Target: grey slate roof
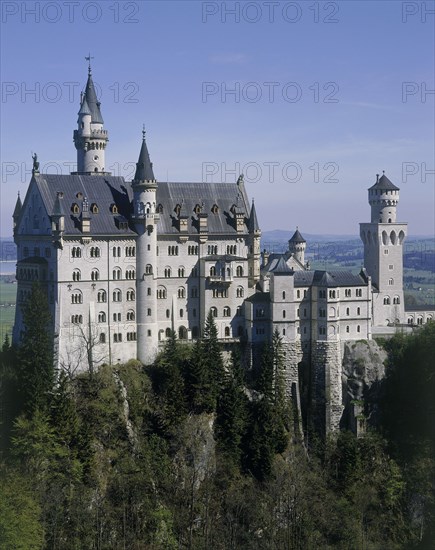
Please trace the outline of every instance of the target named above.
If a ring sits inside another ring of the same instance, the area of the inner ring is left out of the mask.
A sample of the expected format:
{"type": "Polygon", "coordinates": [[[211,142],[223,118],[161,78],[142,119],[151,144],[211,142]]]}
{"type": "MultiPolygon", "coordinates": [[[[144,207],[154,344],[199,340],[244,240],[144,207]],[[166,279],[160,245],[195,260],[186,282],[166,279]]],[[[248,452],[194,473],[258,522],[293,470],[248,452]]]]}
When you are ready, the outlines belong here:
{"type": "Polygon", "coordinates": [[[341,270],[333,271],[327,271],[317,270],[314,272],[313,283],[314,285],[330,287],[351,286],[365,286],[368,284],[360,274],[356,275],[348,271],[341,270]]]}
{"type": "MultiPolygon", "coordinates": [[[[174,209],[177,204],[181,205],[184,199],[184,212],[188,217],[188,233],[198,234],[199,226],[198,217],[194,211],[196,205],[203,206],[201,214],[207,214],[208,232],[214,234],[237,234],[234,218],[230,208],[237,203],[237,194],[239,189],[235,183],[158,182],[157,193],[157,204],[164,207],[157,225],[157,230],[159,235],[179,234],[178,227],[178,217],[174,209]],[[212,208],[215,203],[218,207],[217,212],[213,213],[212,208]]],[[[244,192],[239,199],[239,207],[243,207],[246,213],[250,210],[244,192]]]]}
{"type": "Polygon", "coordinates": [[[144,133],[138,161],[136,164],[136,170],[134,180],[135,182],[146,181],[155,181],[152,164],[150,160],[149,153],[147,147],[144,133]]]}
{"type": "Polygon", "coordinates": [[[289,242],[294,243],[303,243],[307,241],[302,237],[302,236],[298,229],[297,228],[295,232],[293,235],[289,241],[289,242]]]}
{"type": "Polygon", "coordinates": [[[89,213],[91,234],[100,235],[127,234],[136,235],[132,229],[120,231],[117,226],[116,215],[111,213],[110,208],[113,203],[117,206],[119,214],[130,219],[132,195],[131,186],[125,183],[123,177],[105,176],[35,174],[34,179],[39,189],[49,216],[53,214],[58,192],[63,192],[63,209],[65,213],[65,235],[80,235],[80,214],[73,214],[71,208],[74,203],[78,205],[81,211],[82,202],[83,198],[78,198],[76,194],[80,193],[88,199],[89,204],[97,204],[99,210],[97,214],[89,213]]]}
{"type": "Polygon", "coordinates": [[[104,123],[101,113],[100,108],[100,103],[97,98],[93,81],[91,73],[89,73],[85,91],[85,98],[91,114],[91,123],[104,123]]]}
{"type": "Polygon", "coordinates": [[[53,216],[64,216],[65,212],[63,206],[63,200],[60,196],[60,193],[57,193],[56,198],[54,202],[53,210],[51,214],[53,216]]]}
{"type": "Polygon", "coordinates": [[[383,174],[376,182],[374,185],[369,188],[370,189],[391,190],[398,190],[400,189],[396,186],[383,174]]]}
{"type": "MultiPolygon", "coordinates": [[[[63,207],[65,214],[65,235],[80,235],[79,214],[73,214],[71,208],[74,203],[81,207],[83,197],[87,197],[89,205],[95,204],[99,207],[96,215],[90,209],[91,234],[100,235],[126,234],[135,235],[134,226],[130,223],[129,230],[119,229],[116,220],[116,214],[112,214],[110,210],[112,204],[117,205],[118,214],[131,221],[133,194],[131,183],[125,182],[123,177],[107,176],[73,175],[35,174],[34,179],[39,189],[48,214],[53,215],[58,191],[63,193],[63,207]],[[76,197],[78,193],[83,194],[81,198],[76,197]]],[[[197,235],[199,230],[198,217],[193,210],[197,204],[204,205],[202,213],[207,214],[209,234],[237,234],[234,217],[230,210],[237,200],[238,186],[234,183],[221,183],[159,182],[157,189],[157,204],[163,206],[157,224],[158,235],[170,235],[179,234],[178,216],[174,210],[177,204],[183,204],[188,221],[188,234],[197,235]],[[216,214],[210,211],[215,203],[218,207],[216,214]]],[[[244,192],[239,199],[247,211],[247,199],[244,192]]]]}
{"type": "Polygon", "coordinates": [[[86,97],[84,94],[80,109],[78,113],[80,115],[92,115],[91,111],[87,102],[86,97]]]}
{"type": "Polygon", "coordinates": [[[295,272],[287,265],[287,264],[283,256],[281,256],[274,264],[269,270],[269,271],[274,273],[275,275],[278,274],[291,274],[295,272]]]}
{"type": "Polygon", "coordinates": [[[22,203],[19,193],[17,199],[13,214],[13,218],[17,219],[19,216],[22,209],[22,203]]]}

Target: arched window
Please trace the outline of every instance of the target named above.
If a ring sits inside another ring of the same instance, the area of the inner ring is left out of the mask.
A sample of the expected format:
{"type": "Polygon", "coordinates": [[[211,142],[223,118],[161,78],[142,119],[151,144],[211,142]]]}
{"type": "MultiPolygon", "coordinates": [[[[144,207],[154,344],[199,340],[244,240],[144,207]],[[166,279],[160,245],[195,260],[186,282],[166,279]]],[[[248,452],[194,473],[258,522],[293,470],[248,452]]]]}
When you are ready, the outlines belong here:
{"type": "Polygon", "coordinates": [[[394,285],[394,279],[392,278],[391,277],[388,281],[388,285],[390,286],[394,285]]]}
{"type": "Polygon", "coordinates": [[[236,276],[238,277],[242,277],[243,275],[243,267],[241,266],[237,266],[236,271],[236,276]]]}
{"type": "Polygon", "coordinates": [[[230,307],[226,306],[225,306],[223,310],[223,316],[226,317],[230,317],[231,315],[231,311],[230,307]]]}
{"type": "Polygon", "coordinates": [[[286,318],[286,311],[284,310],[283,309],[282,314],[283,318],[286,318]]]}
{"type": "Polygon", "coordinates": [[[286,297],[286,293],[284,290],[282,293],[282,298],[284,301],[286,297]]]}
{"type": "Polygon", "coordinates": [[[145,274],[150,275],[148,274],[152,274],[152,266],[151,264],[147,264],[145,268],[145,274]]]}
{"type": "Polygon", "coordinates": [[[82,294],[80,290],[76,289],[77,290],[74,290],[71,296],[71,303],[74,304],[82,304],[83,302],[83,298],[82,294]]]}
{"type": "Polygon", "coordinates": [[[212,307],[211,309],[210,307],[210,311],[213,317],[217,317],[218,313],[217,309],[216,307],[212,307]]]}
{"type": "Polygon", "coordinates": [[[300,298],[300,290],[297,290],[296,296],[298,297],[296,298],[300,298]]]}
{"type": "Polygon", "coordinates": [[[180,326],[178,332],[178,338],[181,340],[186,340],[188,336],[188,334],[187,330],[184,326],[180,326]]]}
{"type": "Polygon", "coordinates": [[[94,281],[95,281],[99,280],[100,276],[98,269],[93,269],[91,272],[91,280],[94,281]]]}
{"type": "Polygon", "coordinates": [[[180,267],[178,270],[178,277],[184,277],[185,275],[185,269],[184,267],[180,267]]]}
{"type": "Polygon", "coordinates": [[[113,271],[113,279],[116,280],[120,280],[122,277],[122,272],[120,268],[115,268],[113,271]]]}
{"type": "Polygon", "coordinates": [[[72,258],[81,258],[81,248],[79,247],[73,247],[71,251],[71,254],[72,258]]]}
{"type": "Polygon", "coordinates": [[[390,305],[390,298],[389,296],[385,296],[383,301],[384,305],[390,305]]]}
{"type": "Polygon", "coordinates": [[[135,278],[135,272],[134,268],[131,267],[127,269],[125,273],[125,278],[129,280],[134,280],[135,278]]]}
{"type": "Polygon", "coordinates": [[[126,316],[127,321],[135,321],[135,312],[132,310],[128,310],[126,316]]]}
{"type": "Polygon", "coordinates": [[[242,286],[238,286],[240,287],[237,287],[236,292],[236,296],[239,298],[244,297],[244,288],[242,286]]]}
{"type": "Polygon", "coordinates": [[[113,292],[113,301],[116,302],[121,302],[122,300],[122,293],[120,289],[115,289],[113,292]]]}
{"type": "Polygon", "coordinates": [[[127,301],[134,301],[135,299],[135,291],[132,289],[128,289],[126,293],[126,297],[127,301]]]}
{"type": "Polygon", "coordinates": [[[171,269],[170,267],[166,267],[164,270],[164,277],[166,278],[170,278],[171,276],[171,269]]]}
{"type": "Polygon", "coordinates": [[[166,318],[170,319],[168,318],[170,318],[171,314],[169,309],[166,309],[166,318]]]}
{"type": "Polygon", "coordinates": [[[107,318],[105,312],[99,312],[98,317],[98,322],[101,323],[105,323],[107,318]]]}
{"type": "Polygon", "coordinates": [[[171,335],[171,329],[169,328],[167,328],[165,332],[166,339],[167,337],[168,339],[171,335]]]}
{"type": "Polygon", "coordinates": [[[97,298],[97,302],[102,303],[108,302],[107,301],[107,294],[105,290],[102,289],[98,291],[97,298]]]}
{"type": "Polygon", "coordinates": [[[99,338],[100,343],[105,343],[106,341],[106,337],[105,333],[100,333],[99,338]]]}
{"type": "Polygon", "coordinates": [[[178,287],[178,298],[185,298],[185,289],[184,287],[180,287],[179,289],[178,287]]]}
{"type": "Polygon", "coordinates": [[[167,295],[167,292],[165,287],[163,286],[159,286],[157,289],[157,298],[160,299],[166,299],[167,295]]]}
{"type": "Polygon", "coordinates": [[[81,273],[79,269],[75,269],[72,274],[72,277],[73,281],[80,281],[81,279],[81,273]]]}
{"type": "Polygon", "coordinates": [[[211,266],[209,272],[210,276],[212,277],[216,276],[216,270],[215,266],[211,266]]]}
{"type": "Polygon", "coordinates": [[[224,331],[225,337],[230,337],[230,327],[226,326],[225,329],[225,333],[224,331]]]}
{"type": "Polygon", "coordinates": [[[90,249],[90,257],[95,258],[99,258],[100,256],[100,248],[96,246],[92,246],[90,249]]]}
{"type": "Polygon", "coordinates": [[[400,300],[399,296],[395,296],[393,299],[393,304],[400,304],[400,300]]]}

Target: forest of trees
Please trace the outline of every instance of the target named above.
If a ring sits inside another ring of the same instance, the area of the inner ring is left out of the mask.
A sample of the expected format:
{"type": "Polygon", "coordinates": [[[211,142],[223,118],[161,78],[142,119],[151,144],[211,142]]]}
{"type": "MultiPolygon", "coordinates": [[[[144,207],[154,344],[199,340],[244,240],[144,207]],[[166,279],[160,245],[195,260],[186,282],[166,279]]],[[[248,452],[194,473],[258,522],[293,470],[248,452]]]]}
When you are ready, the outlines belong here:
{"type": "Polygon", "coordinates": [[[389,355],[385,378],[380,382],[375,395],[379,421],[361,439],[346,431],[324,440],[311,433],[308,447],[295,428],[294,412],[285,391],[282,344],[278,333],[264,350],[259,372],[246,371],[242,366],[243,349],[233,351],[231,360],[224,363],[213,318],[209,315],[200,339],[193,346],[181,345],[173,333],[153,366],[145,368],[136,360],[72,376],[53,369],[53,340],[48,329],[50,321],[43,291],[35,285],[24,312],[25,331],[20,349],[14,349],[6,339],[0,355],[1,450],[0,461],[0,550],[165,549],[427,549],[434,548],[435,400],[435,324],[429,324],[411,336],[398,335],[384,343],[389,355]]]}

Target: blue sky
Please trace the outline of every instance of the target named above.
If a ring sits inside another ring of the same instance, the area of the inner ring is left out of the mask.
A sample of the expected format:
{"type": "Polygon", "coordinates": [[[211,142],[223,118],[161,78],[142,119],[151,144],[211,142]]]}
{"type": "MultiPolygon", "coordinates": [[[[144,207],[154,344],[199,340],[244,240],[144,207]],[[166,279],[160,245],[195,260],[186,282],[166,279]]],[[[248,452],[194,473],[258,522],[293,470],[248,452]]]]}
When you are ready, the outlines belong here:
{"type": "Polygon", "coordinates": [[[1,236],[11,235],[11,217],[18,189],[24,195],[28,184],[32,150],[37,152],[43,171],[68,173],[77,156],[71,137],[76,125],[79,97],[87,76],[86,55],[91,52],[94,79],[101,92],[102,112],[110,140],[106,153],[106,168],[130,178],[140,147],[142,124],[146,124],[148,144],[157,179],[174,181],[233,180],[244,170],[249,197],[254,197],[262,230],[299,228],[306,233],[358,234],[358,222],[369,221],[368,188],[382,170],[401,190],[398,221],[409,221],[409,234],[434,235],[434,93],[434,17],[435,2],[364,1],[320,2],[115,2],[7,2],[2,3],[1,56],[1,236]]]}

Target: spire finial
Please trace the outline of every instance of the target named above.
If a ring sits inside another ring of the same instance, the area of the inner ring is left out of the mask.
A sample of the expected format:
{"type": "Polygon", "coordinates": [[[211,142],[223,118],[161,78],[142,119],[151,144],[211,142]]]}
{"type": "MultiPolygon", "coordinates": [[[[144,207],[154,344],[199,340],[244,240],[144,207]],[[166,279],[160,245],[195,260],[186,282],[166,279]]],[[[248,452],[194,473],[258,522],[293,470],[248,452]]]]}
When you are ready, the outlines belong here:
{"type": "Polygon", "coordinates": [[[379,179],[379,174],[376,174],[376,183],[378,183],[379,179]]]}
{"type": "Polygon", "coordinates": [[[20,192],[18,189],[18,198],[20,198],[20,192]]]}
{"type": "Polygon", "coordinates": [[[91,75],[91,59],[95,59],[94,58],[89,52],[89,55],[85,57],[85,61],[86,59],[88,62],[88,74],[91,75]]]}
{"type": "Polygon", "coordinates": [[[382,171],[384,176],[385,173],[385,170],[382,171]]]}
{"type": "Polygon", "coordinates": [[[143,124],[142,135],[144,141],[145,139],[146,133],[145,124],[143,124]]]}

